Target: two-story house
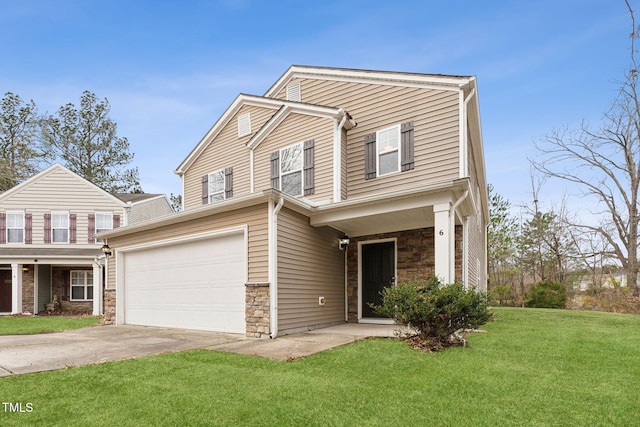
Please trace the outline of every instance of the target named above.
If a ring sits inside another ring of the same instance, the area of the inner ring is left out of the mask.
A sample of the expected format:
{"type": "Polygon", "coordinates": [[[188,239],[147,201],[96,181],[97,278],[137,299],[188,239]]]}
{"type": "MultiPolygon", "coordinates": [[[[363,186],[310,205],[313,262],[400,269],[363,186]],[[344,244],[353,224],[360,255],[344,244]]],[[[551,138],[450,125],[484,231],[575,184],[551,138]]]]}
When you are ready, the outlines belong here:
{"type": "Polygon", "coordinates": [[[151,217],[173,213],[165,195],[112,195],[60,165],[56,164],[0,195],[0,313],[42,312],[54,298],[58,301],[60,310],[67,312],[102,314],[103,306],[102,289],[105,258],[101,250],[103,243],[95,234],[151,217]]]}
{"type": "Polygon", "coordinates": [[[297,332],[344,322],[385,322],[370,307],[379,302],[381,289],[409,279],[438,276],[446,283],[458,281],[481,290],[486,289],[486,228],[489,218],[478,96],[475,77],[437,75],[299,66],[291,66],[263,96],[240,94],[175,171],[183,181],[184,212],[99,234],[113,250],[117,268],[110,264],[108,286],[116,323],[186,328],[241,333],[256,337],[297,332]]]}

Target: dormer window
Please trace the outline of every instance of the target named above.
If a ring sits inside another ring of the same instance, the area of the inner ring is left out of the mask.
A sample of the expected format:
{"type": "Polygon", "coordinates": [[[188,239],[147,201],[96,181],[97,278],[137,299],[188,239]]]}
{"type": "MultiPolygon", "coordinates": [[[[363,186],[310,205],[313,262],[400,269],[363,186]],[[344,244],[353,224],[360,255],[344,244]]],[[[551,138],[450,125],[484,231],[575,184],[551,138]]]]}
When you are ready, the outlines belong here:
{"type": "Polygon", "coordinates": [[[287,86],[286,92],[286,96],[288,101],[293,101],[300,102],[301,100],[301,87],[299,82],[294,84],[287,86]]]}
{"type": "Polygon", "coordinates": [[[251,133],[251,124],[250,113],[239,115],[237,120],[238,130],[238,137],[241,137],[247,135],[251,133]]]}

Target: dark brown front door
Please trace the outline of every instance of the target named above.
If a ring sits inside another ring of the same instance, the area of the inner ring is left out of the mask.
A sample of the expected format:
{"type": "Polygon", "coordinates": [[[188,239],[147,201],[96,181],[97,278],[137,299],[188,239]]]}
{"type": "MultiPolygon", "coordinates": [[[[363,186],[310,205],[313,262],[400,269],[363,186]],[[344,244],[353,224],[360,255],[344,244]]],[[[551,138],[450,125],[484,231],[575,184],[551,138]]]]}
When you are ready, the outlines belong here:
{"type": "Polygon", "coordinates": [[[395,241],[369,244],[362,245],[362,265],[362,317],[367,318],[384,317],[377,314],[370,306],[370,304],[379,305],[383,302],[380,293],[385,287],[392,286],[395,282],[395,241]]]}
{"type": "Polygon", "coordinates": [[[12,306],[12,272],[9,270],[0,270],[0,312],[11,312],[12,306]]]}

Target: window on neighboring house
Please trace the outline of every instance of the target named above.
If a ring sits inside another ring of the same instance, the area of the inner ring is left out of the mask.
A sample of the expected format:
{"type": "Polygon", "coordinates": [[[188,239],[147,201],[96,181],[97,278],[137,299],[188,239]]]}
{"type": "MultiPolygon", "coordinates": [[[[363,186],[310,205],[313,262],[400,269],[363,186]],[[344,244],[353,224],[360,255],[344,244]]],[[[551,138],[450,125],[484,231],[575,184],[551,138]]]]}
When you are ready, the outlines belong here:
{"type": "Polygon", "coordinates": [[[302,195],[303,189],[303,150],[302,143],[299,143],[280,150],[280,190],[285,193],[294,196],[298,196],[302,195]]]}
{"type": "Polygon", "coordinates": [[[301,87],[299,81],[298,83],[292,84],[286,87],[286,96],[288,101],[293,101],[300,102],[301,100],[301,87]]]}
{"type": "MultiPolygon", "coordinates": [[[[113,227],[113,213],[95,213],[95,234],[105,231],[111,230],[113,227]]],[[[102,243],[102,240],[95,238],[96,243],[102,243]]]]}
{"type": "Polygon", "coordinates": [[[70,272],[71,276],[71,301],[88,301],[93,300],[93,272],[88,270],[73,270],[70,272]]]}
{"type": "Polygon", "coordinates": [[[6,217],[6,224],[7,234],[6,239],[7,243],[24,243],[24,212],[7,212],[6,217]]]}
{"type": "Polygon", "coordinates": [[[398,172],[400,169],[400,147],[399,143],[400,137],[400,126],[398,125],[384,130],[378,131],[376,136],[377,144],[377,170],[379,176],[391,173],[398,172]]]}
{"type": "Polygon", "coordinates": [[[238,137],[241,137],[247,135],[251,133],[251,126],[250,113],[239,115],[237,120],[238,124],[238,137]]]}
{"type": "Polygon", "coordinates": [[[53,243],[69,243],[69,216],[68,212],[51,212],[51,235],[53,243]]]}

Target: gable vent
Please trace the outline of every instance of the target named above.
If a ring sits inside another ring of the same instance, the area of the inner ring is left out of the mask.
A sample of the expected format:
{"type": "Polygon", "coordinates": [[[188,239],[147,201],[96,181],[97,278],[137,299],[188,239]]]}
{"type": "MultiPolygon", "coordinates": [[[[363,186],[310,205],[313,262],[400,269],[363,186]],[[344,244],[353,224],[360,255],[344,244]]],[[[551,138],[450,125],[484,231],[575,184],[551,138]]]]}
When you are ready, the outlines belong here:
{"type": "Polygon", "coordinates": [[[287,91],[286,93],[288,102],[289,101],[293,101],[300,102],[301,100],[301,96],[300,83],[298,83],[287,86],[287,91]]]}
{"type": "Polygon", "coordinates": [[[247,135],[251,133],[251,126],[250,113],[248,113],[238,116],[238,137],[241,137],[247,135]]]}

